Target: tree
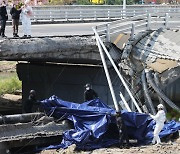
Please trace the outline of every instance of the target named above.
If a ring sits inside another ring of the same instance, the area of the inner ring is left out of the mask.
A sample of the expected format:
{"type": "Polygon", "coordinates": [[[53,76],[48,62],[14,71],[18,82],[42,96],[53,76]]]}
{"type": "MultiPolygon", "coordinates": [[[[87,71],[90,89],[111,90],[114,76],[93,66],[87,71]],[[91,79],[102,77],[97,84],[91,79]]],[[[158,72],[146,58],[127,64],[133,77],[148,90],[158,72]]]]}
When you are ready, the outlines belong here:
{"type": "Polygon", "coordinates": [[[123,0],[115,0],[115,5],[122,5],[123,4],[123,0]]]}
{"type": "Polygon", "coordinates": [[[77,0],[76,3],[76,4],[83,5],[91,5],[92,4],[91,0],[77,0]]]}
{"type": "MultiPolygon", "coordinates": [[[[109,5],[123,5],[123,0],[106,0],[106,4],[109,5]]],[[[126,4],[129,5],[135,4],[135,0],[126,0],[126,4]]]]}

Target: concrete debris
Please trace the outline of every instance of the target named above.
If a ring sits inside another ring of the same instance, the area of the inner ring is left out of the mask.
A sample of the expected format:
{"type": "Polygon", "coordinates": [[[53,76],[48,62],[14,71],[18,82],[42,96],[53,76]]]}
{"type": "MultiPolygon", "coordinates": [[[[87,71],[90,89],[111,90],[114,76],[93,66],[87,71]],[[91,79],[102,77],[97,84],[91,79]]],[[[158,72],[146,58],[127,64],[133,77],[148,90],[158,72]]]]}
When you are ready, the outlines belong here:
{"type": "Polygon", "coordinates": [[[148,64],[147,65],[147,66],[160,73],[161,73],[168,69],[171,69],[178,66],[178,65],[177,61],[170,60],[162,59],[157,58],[155,62],[148,64]]]}
{"type": "Polygon", "coordinates": [[[69,129],[67,125],[66,124],[62,124],[62,122],[56,123],[54,119],[54,118],[43,115],[43,113],[28,113],[28,114],[8,115],[1,117],[1,119],[5,119],[4,123],[1,123],[0,128],[0,144],[5,146],[0,147],[0,151],[5,147],[6,150],[14,148],[18,148],[23,147],[27,142],[27,147],[32,145],[41,146],[49,144],[55,144],[60,142],[62,134],[64,131],[69,129]]]}
{"type": "MultiPolygon", "coordinates": [[[[167,100],[167,104],[172,107],[176,106],[175,108],[179,110],[178,106],[169,101],[168,96],[174,101],[179,103],[180,99],[177,89],[173,94],[176,98],[170,95],[168,95],[170,88],[167,89],[166,93],[164,93],[166,87],[174,82],[176,86],[180,83],[178,79],[180,78],[180,74],[177,72],[180,72],[180,31],[169,30],[160,28],[160,29],[152,31],[141,32],[134,37],[132,41],[130,38],[124,49],[122,54],[120,63],[118,64],[120,68],[127,76],[135,86],[133,87],[142,86],[141,75],[144,70],[148,70],[148,72],[151,72],[149,76],[152,77],[156,72],[159,79],[159,85],[157,85],[152,81],[150,85],[149,81],[145,78],[145,82],[147,82],[147,88],[152,90],[148,92],[156,103],[157,101],[157,96],[152,92],[157,91],[158,91],[160,96],[164,97],[164,101],[167,100]],[[154,84],[154,88],[151,85],[154,84]],[[156,90],[154,89],[155,88],[156,86],[156,90]]],[[[141,100],[149,103],[146,99],[142,97],[141,92],[135,91],[135,92],[141,100]]],[[[153,76],[152,79],[155,80],[153,76]]],[[[172,89],[176,87],[174,86],[172,89]]],[[[172,90],[171,93],[172,94],[172,90]]]]}

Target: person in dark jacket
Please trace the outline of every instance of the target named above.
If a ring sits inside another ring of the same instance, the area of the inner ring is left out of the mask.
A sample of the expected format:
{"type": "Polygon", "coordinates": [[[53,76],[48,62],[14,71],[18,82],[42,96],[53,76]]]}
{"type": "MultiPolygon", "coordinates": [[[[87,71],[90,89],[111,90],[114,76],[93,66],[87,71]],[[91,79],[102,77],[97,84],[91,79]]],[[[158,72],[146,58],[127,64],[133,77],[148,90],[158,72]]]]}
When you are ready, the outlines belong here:
{"type": "Polygon", "coordinates": [[[24,102],[23,107],[23,112],[26,113],[32,113],[33,111],[33,106],[38,104],[38,102],[36,98],[36,94],[35,90],[30,90],[28,99],[24,102]]]}
{"type": "Polygon", "coordinates": [[[21,8],[18,8],[18,5],[13,4],[13,6],[10,11],[11,17],[12,15],[12,19],[13,33],[13,37],[19,37],[18,34],[19,19],[20,18],[21,8]]]}
{"type": "Polygon", "coordinates": [[[3,0],[0,6],[0,17],[1,25],[0,34],[2,37],[6,37],[5,34],[6,20],[7,22],[8,18],[6,7],[6,2],[4,1],[3,0]]]}
{"type": "Polygon", "coordinates": [[[91,85],[90,84],[86,84],[85,87],[86,88],[84,94],[84,101],[89,101],[98,97],[97,93],[92,89],[91,90],[91,85]]]}
{"type": "Polygon", "coordinates": [[[124,122],[123,118],[121,114],[121,111],[117,112],[116,111],[116,116],[117,126],[119,130],[119,145],[121,149],[124,145],[124,141],[126,141],[125,147],[127,147],[128,148],[130,144],[129,143],[129,139],[126,126],[124,122]]]}

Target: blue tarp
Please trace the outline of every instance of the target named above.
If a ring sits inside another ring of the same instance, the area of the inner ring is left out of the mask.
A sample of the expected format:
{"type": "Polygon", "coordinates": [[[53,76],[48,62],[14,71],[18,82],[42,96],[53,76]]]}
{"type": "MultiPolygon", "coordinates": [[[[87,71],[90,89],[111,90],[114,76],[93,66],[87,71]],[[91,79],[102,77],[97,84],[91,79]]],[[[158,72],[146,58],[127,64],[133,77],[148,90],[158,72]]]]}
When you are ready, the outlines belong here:
{"type": "MultiPolygon", "coordinates": [[[[80,104],[64,101],[56,96],[53,96],[48,99],[41,101],[42,106],[48,114],[56,118],[61,119],[67,119],[73,122],[74,126],[74,129],[68,130],[63,133],[63,138],[62,142],[58,145],[53,145],[46,148],[46,149],[65,148],[73,144],[76,144],[77,148],[82,149],[90,150],[110,146],[114,144],[118,143],[118,131],[112,130],[110,126],[113,125],[117,128],[114,114],[115,115],[116,111],[105,104],[99,99],[96,99],[80,104]],[[116,133],[113,136],[111,133],[116,133]],[[110,132],[110,135],[108,133],[110,132]]],[[[155,122],[151,119],[149,115],[133,112],[128,112],[122,111],[122,118],[123,118],[128,131],[129,138],[136,139],[140,143],[150,143],[153,137],[153,131],[155,126],[155,122]]],[[[160,134],[160,137],[164,137],[177,131],[180,129],[180,123],[173,121],[169,121],[171,122],[166,123],[163,129],[160,134]]]]}

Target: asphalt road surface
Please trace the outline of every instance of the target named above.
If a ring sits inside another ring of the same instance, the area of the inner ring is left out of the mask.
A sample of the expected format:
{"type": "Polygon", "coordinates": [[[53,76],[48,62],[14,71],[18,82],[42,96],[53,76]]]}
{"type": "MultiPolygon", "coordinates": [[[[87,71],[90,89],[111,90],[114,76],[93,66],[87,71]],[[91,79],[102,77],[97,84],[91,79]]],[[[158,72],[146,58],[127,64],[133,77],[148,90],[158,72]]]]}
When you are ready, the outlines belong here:
{"type": "MultiPolygon", "coordinates": [[[[48,24],[36,25],[32,25],[32,37],[41,36],[56,36],[73,35],[83,35],[92,34],[93,36],[93,32],[92,27],[99,24],[103,24],[101,23],[73,23],[67,24],[63,23],[65,24],[48,24]]],[[[6,29],[5,34],[8,37],[12,37],[13,35],[12,27],[13,26],[9,25],[5,27],[7,28],[6,29]]],[[[19,35],[20,37],[23,36],[22,25],[20,25],[19,28],[19,35]]]]}

